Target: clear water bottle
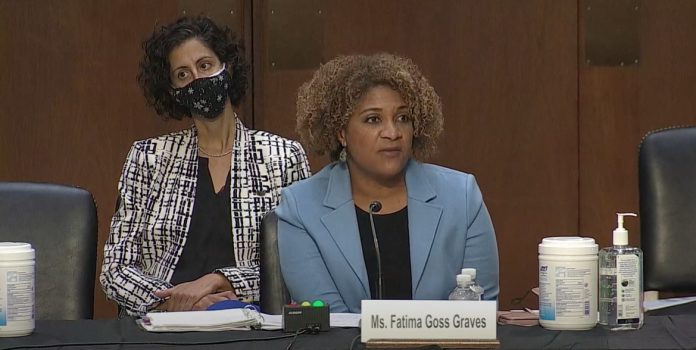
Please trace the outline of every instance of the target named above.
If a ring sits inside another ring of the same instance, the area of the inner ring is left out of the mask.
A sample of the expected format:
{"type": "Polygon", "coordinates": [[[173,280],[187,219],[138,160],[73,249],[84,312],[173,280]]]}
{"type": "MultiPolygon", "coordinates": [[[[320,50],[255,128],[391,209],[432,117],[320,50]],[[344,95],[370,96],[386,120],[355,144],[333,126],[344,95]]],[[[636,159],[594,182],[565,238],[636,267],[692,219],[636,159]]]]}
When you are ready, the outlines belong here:
{"type": "Polygon", "coordinates": [[[456,276],[457,282],[457,286],[450,294],[448,300],[470,300],[475,301],[480,300],[480,296],[473,287],[470,275],[465,274],[461,274],[456,276]]]}
{"type": "Polygon", "coordinates": [[[477,300],[481,300],[484,293],[484,291],[483,287],[479,285],[476,281],[476,274],[477,270],[474,268],[464,268],[461,270],[461,274],[470,275],[473,286],[471,288],[475,290],[479,295],[479,299],[477,300]]]}

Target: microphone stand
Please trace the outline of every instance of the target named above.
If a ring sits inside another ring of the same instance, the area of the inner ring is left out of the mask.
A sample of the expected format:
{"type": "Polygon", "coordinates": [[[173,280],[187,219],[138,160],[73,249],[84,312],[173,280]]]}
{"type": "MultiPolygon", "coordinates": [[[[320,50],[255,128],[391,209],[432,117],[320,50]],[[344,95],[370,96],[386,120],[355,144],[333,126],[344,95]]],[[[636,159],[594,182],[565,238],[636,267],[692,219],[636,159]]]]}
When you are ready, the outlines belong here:
{"type": "Polygon", "coordinates": [[[369,216],[371,228],[375,250],[377,259],[378,277],[377,299],[383,299],[383,281],[382,272],[381,257],[378,240],[375,229],[373,217],[373,213],[376,213],[380,211],[382,207],[381,203],[378,201],[372,201],[369,206],[369,216]]]}

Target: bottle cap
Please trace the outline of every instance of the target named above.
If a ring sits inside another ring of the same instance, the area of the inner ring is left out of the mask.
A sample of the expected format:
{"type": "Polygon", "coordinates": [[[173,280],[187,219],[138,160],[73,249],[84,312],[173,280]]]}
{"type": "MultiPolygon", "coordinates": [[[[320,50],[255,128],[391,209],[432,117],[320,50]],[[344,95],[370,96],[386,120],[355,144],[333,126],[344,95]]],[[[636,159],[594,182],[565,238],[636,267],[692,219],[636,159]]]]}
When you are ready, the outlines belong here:
{"type": "Polygon", "coordinates": [[[457,274],[456,280],[458,285],[469,282],[471,282],[471,276],[466,274],[459,274],[458,276],[457,274]]]}
{"type": "Polygon", "coordinates": [[[461,269],[461,274],[465,274],[471,276],[471,278],[473,281],[476,277],[476,269],[474,268],[465,268],[461,269]]]}

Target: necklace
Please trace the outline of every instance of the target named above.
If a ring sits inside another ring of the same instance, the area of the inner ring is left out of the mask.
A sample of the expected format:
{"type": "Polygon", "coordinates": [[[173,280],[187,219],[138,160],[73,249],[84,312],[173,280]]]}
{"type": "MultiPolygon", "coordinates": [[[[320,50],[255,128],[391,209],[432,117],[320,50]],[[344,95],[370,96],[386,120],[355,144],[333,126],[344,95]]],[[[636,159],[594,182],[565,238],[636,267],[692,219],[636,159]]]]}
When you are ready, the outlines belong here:
{"type": "Polygon", "coordinates": [[[233,149],[228,150],[223,153],[218,154],[214,154],[208,153],[205,151],[199,146],[198,145],[198,150],[203,154],[209,157],[218,158],[218,157],[222,157],[228,155],[232,153],[233,149]]]}
{"type": "MultiPolygon", "coordinates": [[[[200,145],[198,145],[198,150],[203,154],[209,157],[216,158],[222,157],[228,155],[232,153],[233,149],[233,148],[230,149],[219,154],[212,154],[207,152],[200,147],[200,145]]],[[[235,120],[237,119],[237,115],[236,112],[233,111],[234,119],[235,120]]]]}

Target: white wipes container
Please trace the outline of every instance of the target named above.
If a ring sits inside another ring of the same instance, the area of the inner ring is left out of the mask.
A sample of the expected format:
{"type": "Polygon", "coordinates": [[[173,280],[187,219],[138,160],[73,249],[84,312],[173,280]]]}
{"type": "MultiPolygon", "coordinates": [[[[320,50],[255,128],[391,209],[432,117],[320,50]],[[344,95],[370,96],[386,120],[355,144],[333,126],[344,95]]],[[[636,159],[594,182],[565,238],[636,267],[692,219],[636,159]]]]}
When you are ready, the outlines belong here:
{"type": "Polygon", "coordinates": [[[585,330],[593,328],[596,324],[598,315],[597,306],[598,256],[598,246],[592,238],[573,236],[553,237],[544,238],[538,247],[539,253],[539,318],[541,326],[548,329],[557,330],[585,330]]]}
{"type": "Polygon", "coordinates": [[[0,337],[8,337],[28,335],[33,332],[35,325],[34,295],[35,287],[35,252],[29,243],[7,242],[0,242],[0,337]]]}

